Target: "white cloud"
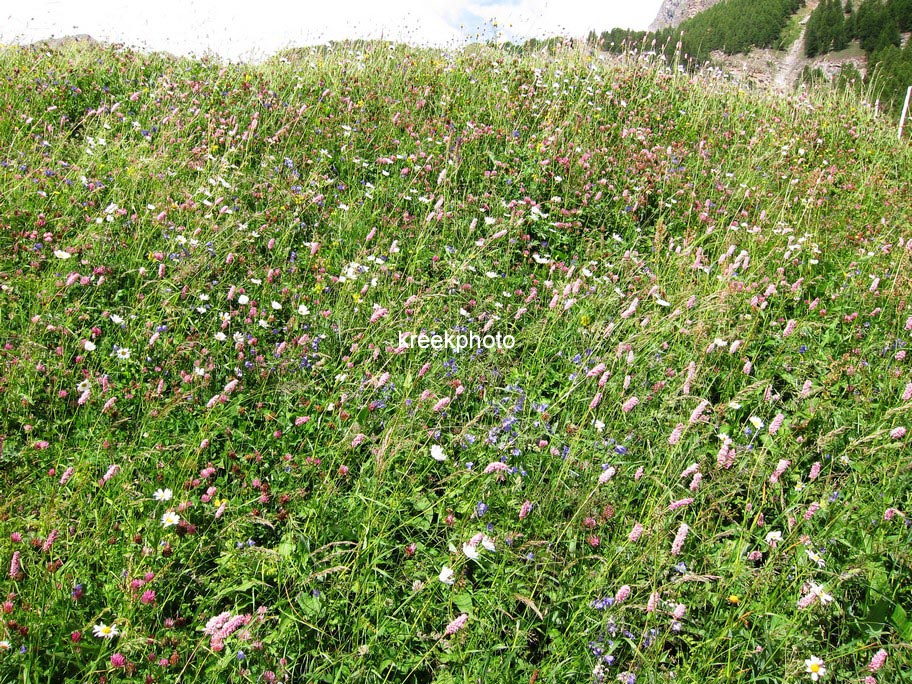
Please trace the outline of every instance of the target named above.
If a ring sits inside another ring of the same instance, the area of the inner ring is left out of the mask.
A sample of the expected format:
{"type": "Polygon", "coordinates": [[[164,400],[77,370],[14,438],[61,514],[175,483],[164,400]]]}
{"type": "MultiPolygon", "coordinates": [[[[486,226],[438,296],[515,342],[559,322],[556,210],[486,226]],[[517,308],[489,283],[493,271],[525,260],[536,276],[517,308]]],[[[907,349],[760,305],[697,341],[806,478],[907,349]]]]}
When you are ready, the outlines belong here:
{"type": "MultiPolygon", "coordinates": [[[[282,0],[161,0],[138,2],[134,0],[93,0],[79,3],[68,0],[34,0],[12,4],[2,0],[0,12],[0,42],[27,42],[54,36],[89,34],[98,39],[170,51],[179,54],[214,52],[230,59],[262,57],[284,47],[351,38],[383,38],[415,44],[449,46],[463,43],[488,22],[497,21],[506,36],[522,38],[566,33],[580,37],[592,29],[600,31],[616,26],[645,28],[655,15],[661,0],[637,2],[626,0],[604,0],[598,4],[589,0],[502,0],[341,0],[337,2],[302,1],[295,5],[282,0]]],[[[488,25],[484,38],[494,37],[494,28],[488,25]]]]}
{"type": "Polygon", "coordinates": [[[600,3],[589,0],[521,0],[509,3],[468,2],[465,9],[487,21],[496,21],[498,30],[503,31],[507,36],[514,35],[520,38],[537,37],[546,37],[555,33],[573,36],[584,36],[591,30],[601,32],[617,26],[626,28],[645,29],[657,14],[660,2],[630,2],[626,0],[604,0],[600,3]]]}

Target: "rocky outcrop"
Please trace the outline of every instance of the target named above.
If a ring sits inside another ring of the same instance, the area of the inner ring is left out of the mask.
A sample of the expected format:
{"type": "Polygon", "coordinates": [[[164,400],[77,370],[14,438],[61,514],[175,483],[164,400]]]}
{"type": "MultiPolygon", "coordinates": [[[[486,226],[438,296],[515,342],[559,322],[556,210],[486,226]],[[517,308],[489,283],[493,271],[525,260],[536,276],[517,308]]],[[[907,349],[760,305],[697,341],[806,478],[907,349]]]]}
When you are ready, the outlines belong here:
{"type": "Polygon", "coordinates": [[[671,26],[676,26],[686,19],[687,19],[719,2],[721,0],[664,0],[655,18],[649,28],[650,31],[654,31],[671,26]]]}
{"type": "Polygon", "coordinates": [[[91,36],[86,34],[76,34],[59,37],[53,37],[37,41],[30,44],[30,46],[40,49],[58,49],[66,47],[73,44],[82,44],[90,46],[97,46],[101,44],[91,36]]]}

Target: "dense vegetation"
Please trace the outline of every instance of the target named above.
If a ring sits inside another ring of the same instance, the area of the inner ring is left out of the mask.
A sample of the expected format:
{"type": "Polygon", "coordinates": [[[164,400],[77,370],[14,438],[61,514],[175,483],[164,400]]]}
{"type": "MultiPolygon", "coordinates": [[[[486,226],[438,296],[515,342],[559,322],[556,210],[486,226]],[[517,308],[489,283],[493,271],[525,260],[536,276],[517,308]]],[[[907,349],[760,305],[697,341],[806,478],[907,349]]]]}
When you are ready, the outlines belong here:
{"type": "Polygon", "coordinates": [[[847,19],[841,0],[821,0],[817,7],[810,15],[805,29],[804,42],[805,53],[807,57],[813,57],[823,53],[845,49],[848,45],[850,38],[853,33],[851,29],[851,19],[847,19]]]}
{"type": "Polygon", "coordinates": [[[644,56],[619,59],[578,49],[521,57],[488,47],[452,54],[373,43],[293,51],[262,65],[227,65],[98,48],[8,49],[0,53],[0,549],[0,682],[574,682],[904,682],[912,665],[912,435],[911,280],[912,152],[850,93],[775,98],[737,88],[710,71],[684,73],[644,56]],[[511,335],[516,344],[468,348],[408,346],[400,334],[511,335]]]}
{"type": "MultiPolygon", "coordinates": [[[[844,7],[841,0],[823,0],[810,15],[805,34],[805,54],[810,57],[846,48],[851,40],[857,40],[867,56],[868,64],[867,84],[873,98],[880,99],[887,108],[898,109],[912,80],[912,41],[908,41],[902,48],[901,32],[912,31],[912,0],[863,0],[856,12],[850,0],[844,7]]],[[[841,74],[840,84],[848,80],[841,74]]]]}

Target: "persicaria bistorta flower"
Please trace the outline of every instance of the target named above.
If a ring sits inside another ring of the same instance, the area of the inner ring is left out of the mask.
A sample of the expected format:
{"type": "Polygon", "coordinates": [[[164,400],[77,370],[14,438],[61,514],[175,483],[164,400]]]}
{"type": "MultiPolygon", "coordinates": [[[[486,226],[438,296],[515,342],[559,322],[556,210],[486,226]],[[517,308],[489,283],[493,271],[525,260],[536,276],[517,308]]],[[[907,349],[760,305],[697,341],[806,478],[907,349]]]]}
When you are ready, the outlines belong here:
{"type": "Polygon", "coordinates": [[[248,614],[242,615],[233,615],[229,612],[224,612],[208,620],[203,633],[210,636],[210,647],[214,651],[221,651],[224,647],[224,640],[240,628],[250,623],[252,616],[248,614]]]}
{"type": "Polygon", "coordinates": [[[869,672],[875,672],[879,670],[884,664],[886,660],[887,654],[887,650],[880,648],[875,654],[872,658],[868,666],[869,672]]]}
{"type": "Polygon", "coordinates": [[[616,473],[616,468],[612,466],[609,466],[601,473],[598,479],[598,484],[604,484],[611,480],[616,473]]]}
{"type": "Polygon", "coordinates": [[[684,543],[688,535],[690,528],[686,523],[682,523],[677,532],[671,548],[671,555],[676,556],[680,554],[683,548],[684,543]]]}
{"type": "Polygon", "coordinates": [[[599,363],[588,372],[586,376],[587,378],[591,378],[602,374],[606,369],[606,365],[603,363],[599,363]]]}
{"type": "Polygon", "coordinates": [[[689,421],[690,424],[694,424],[702,420],[703,414],[706,409],[710,404],[710,402],[704,399],[694,410],[691,415],[689,421]]]}
{"type": "Polygon", "coordinates": [[[659,596],[659,592],[652,592],[650,595],[646,605],[646,613],[654,612],[658,604],[659,596]]]}
{"type": "Polygon", "coordinates": [[[774,471],[769,478],[769,482],[773,484],[777,483],[780,477],[784,472],[791,464],[791,461],[786,459],[780,459],[774,471]]]}
{"type": "Polygon", "coordinates": [[[807,509],[803,515],[804,520],[810,520],[814,515],[820,508],[820,504],[816,502],[812,502],[807,509]]]}
{"type": "Polygon", "coordinates": [[[468,619],[468,615],[464,613],[460,615],[447,625],[444,631],[444,636],[450,636],[456,633],[465,627],[468,619]]]}
{"type": "Polygon", "coordinates": [[[635,297],[628,308],[626,309],[620,314],[621,318],[625,319],[631,317],[636,311],[639,303],[639,299],[635,297]]]}
{"type": "Polygon", "coordinates": [[[700,467],[698,463],[693,463],[682,471],[679,477],[682,479],[689,477],[694,474],[698,472],[700,467]]]}
{"type": "Polygon", "coordinates": [[[768,433],[771,435],[775,435],[781,427],[784,421],[784,416],[782,413],[778,413],[771,422],[768,428],[768,433]]]}
{"type": "Polygon", "coordinates": [[[106,472],[102,478],[99,482],[99,486],[102,486],[119,472],[120,468],[118,465],[114,464],[108,467],[106,472]]]}
{"type": "Polygon", "coordinates": [[[21,563],[21,554],[19,551],[15,551],[12,556],[10,566],[9,577],[14,580],[19,580],[23,578],[23,573],[21,563]]]}
{"type": "Polygon", "coordinates": [[[42,545],[41,549],[43,553],[49,552],[57,539],[59,534],[59,530],[53,529],[49,534],[42,545]]]}
{"type": "Polygon", "coordinates": [[[519,519],[522,520],[528,516],[531,511],[532,507],[532,502],[527,500],[520,506],[519,519]]]}

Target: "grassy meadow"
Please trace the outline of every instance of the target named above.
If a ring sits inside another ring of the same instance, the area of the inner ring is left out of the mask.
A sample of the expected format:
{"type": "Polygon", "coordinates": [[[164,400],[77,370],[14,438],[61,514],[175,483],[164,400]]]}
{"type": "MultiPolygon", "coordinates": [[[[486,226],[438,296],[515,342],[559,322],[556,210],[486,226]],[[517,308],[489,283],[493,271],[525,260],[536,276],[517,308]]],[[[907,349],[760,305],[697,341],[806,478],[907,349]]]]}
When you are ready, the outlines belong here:
{"type": "Polygon", "coordinates": [[[619,58],[573,49],[519,57],[491,47],[448,52],[368,43],[293,51],[258,65],[231,65],[104,47],[4,48],[0,63],[0,682],[300,682],[515,683],[912,682],[912,361],[907,352],[912,333],[912,153],[888,122],[848,94],[778,97],[731,84],[713,70],[690,74],[635,54],[619,58]]]}

